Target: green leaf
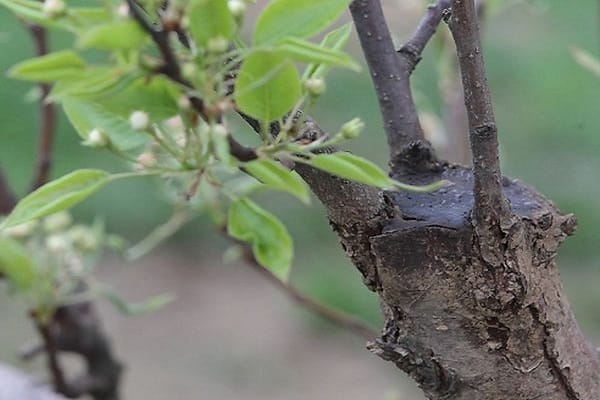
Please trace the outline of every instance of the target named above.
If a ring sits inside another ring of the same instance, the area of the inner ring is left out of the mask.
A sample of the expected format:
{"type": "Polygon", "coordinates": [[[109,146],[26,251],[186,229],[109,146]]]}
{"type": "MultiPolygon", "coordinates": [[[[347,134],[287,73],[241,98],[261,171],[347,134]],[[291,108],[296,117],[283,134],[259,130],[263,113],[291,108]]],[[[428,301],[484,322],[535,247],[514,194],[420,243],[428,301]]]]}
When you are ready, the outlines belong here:
{"type": "Polygon", "coordinates": [[[356,71],[360,70],[359,65],[354,62],[348,55],[343,52],[326,48],[301,39],[289,37],[283,40],[276,48],[288,55],[295,60],[310,63],[315,63],[339,66],[349,68],[356,71]]]}
{"type": "MultiPolygon", "coordinates": [[[[321,47],[339,51],[343,49],[347,42],[352,31],[352,25],[348,23],[328,33],[320,44],[321,47]]],[[[307,68],[303,78],[305,79],[313,77],[316,78],[321,78],[325,75],[329,68],[327,65],[317,64],[310,64],[307,68]]]]}
{"type": "Polygon", "coordinates": [[[277,42],[288,36],[299,38],[308,38],[325,28],[335,21],[347,7],[351,0],[275,0],[268,4],[257,20],[253,37],[254,43],[258,45],[263,44],[272,44],[277,42]]]}
{"type": "Polygon", "coordinates": [[[133,303],[128,302],[119,296],[118,294],[111,290],[105,289],[101,293],[118,311],[127,316],[136,316],[155,311],[165,306],[173,301],[174,297],[169,294],[164,294],[152,297],[141,302],[133,303]]]}
{"type": "Polygon", "coordinates": [[[235,21],[228,8],[226,0],[190,0],[189,10],[187,14],[190,22],[189,27],[192,36],[198,45],[202,46],[206,46],[207,42],[212,38],[222,37],[226,39],[231,39],[235,33],[236,27],[235,21]]]}
{"type": "Polygon", "coordinates": [[[87,68],[76,75],[72,76],[67,79],[62,79],[55,83],[48,98],[53,101],[58,102],[69,96],[86,97],[96,97],[100,95],[111,95],[113,98],[116,92],[122,91],[141,75],[139,71],[129,71],[111,66],[93,66],[87,68]]]}
{"type": "Polygon", "coordinates": [[[12,238],[0,236],[0,272],[5,275],[16,288],[20,290],[25,290],[31,287],[36,277],[37,272],[29,255],[31,253],[24,246],[12,238]]]}
{"type": "Polygon", "coordinates": [[[48,19],[43,12],[43,4],[37,1],[27,0],[0,0],[0,4],[8,8],[18,16],[33,22],[40,23],[44,22],[48,19]]]}
{"type": "Polygon", "coordinates": [[[298,174],[294,171],[290,171],[279,163],[269,159],[259,159],[244,164],[243,168],[258,180],[271,187],[291,194],[307,204],[310,202],[310,198],[308,188],[306,184],[298,174]]]}
{"type": "Polygon", "coordinates": [[[417,186],[401,183],[387,176],[387,174],[376,165],[370,161],[349,153],[339,152],[329,154],[321,154],[315,155],[305,162],[308,164],[337,176],[357,182],[390,190],[402,190],[412,192],[432,192],[450,184],[446,181],[440,181],[424,186],[417,186]]]}
{"type": "Polygon", "coordinates": [[[22,199],[4,221],[0,226],[0,228],[6,228],[49,215],[59,211],[67,209],[80,202],[91,195],[107,183],[110,175],[106,171],[87,169],[82,169],[71,173],[48,183],[39,188],[22,199]]]}
{"type": "Polygon", "coordinates": [[[287,281],[291,267],[291,263],[293,256],[293,245],[292,240],[284,225],[274,216],[247,198],[241,198],[231,204],[228,217],[228,234],[234,238],[251,244],[254,256],[259,263],[282,281],[287,281]]]}
{"type": "Polygon", "coordinates": [[[96,26],[84,32],[79,38],[77,45],[82,48],[92,48],[106,50],[127,50],[140,48],[146,39],[146,34],[138,24],[134,21],[118,21],[96,26]]]}
{"type": "Polygon", "coordinates": [[[12,67],[9,71],[9,76],[19,79],[40,82],[51,82],[75,76],[83,71],[85,67],[85,61],[75,52],[68,50],[48,54],[43,56],[27,60],[12,67]]]}
{"type": "Polygon", "coordinates": [[[88,139],[89,133],[94,129],[99,129],[108,136],[111,145],[122,151],[128,151],[140,147],[148,141],[149,137],[142,132],[132,129],[128,120],[124,117],[108,110],[101,104],[80,98],[66,98],[63,102],[64,111],[72,124],[80,135],[84,140],[88,139]]]}
{"type": "Polygon", "coordinates": [[[292,109],[300,98],[302,92],[300,79],[294,64],[281,52],[261,50],[251,53],[244,61],[239,72],[236,84],[235,99],[241,111],[261,121],[273,121],[283,116],[292,109]]]}
{"type": "Polygon", "coordinates": [[[365,159],[349,153],[340,152],[329,154],[319,154],[314,156],[310,159],[309,164],[325,171],[341,177],[361,183],[378,187],[390,189],[394,188],[393,180],[388,177],[386,173],[373,163],[365,159]]]}

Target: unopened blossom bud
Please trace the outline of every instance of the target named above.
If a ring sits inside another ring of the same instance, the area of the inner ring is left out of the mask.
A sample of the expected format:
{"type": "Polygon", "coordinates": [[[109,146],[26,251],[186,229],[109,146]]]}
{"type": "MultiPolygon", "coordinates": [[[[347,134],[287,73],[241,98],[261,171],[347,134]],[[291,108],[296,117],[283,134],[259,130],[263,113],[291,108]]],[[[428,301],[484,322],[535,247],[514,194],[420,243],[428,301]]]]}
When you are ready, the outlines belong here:
{"type": "Polygon", "coordinates": [[[131,128],[137,131],[142,131],[147,130],[150,124],[150,120],[149,116],[146,112],[140,111],[135,111],[129,116],[129,121],[131,128]]]}
{"type": "Polygon", "coordinates": [[[318,96],[324,93],[326,89],[326,85],[325,81],[321,78],[310,78],[305,81],[304,85],[308,93],[312,96],[318,96]]]}
{"type": "Polygon", "coordinates": [[[43,221],[43,227],[46,232],[56,232],[61,231],[68,227],[72,223],[72,219],[71,215],[67,212],[59,212],[45,218],[43,221]]]}
{"type": "Polygon", "coordinates": [[[109,139],[103,131],[98,128],[96,128],[89,132],[88,137],[83,143],[84,145],[92,147],[106,147],[109,143],[109,139]]]}
{"type": "Polygon", "coordinates": [[[129,16],[129,8],[128,4],[124,3],[122,3],[117,7],[116,12],[117,16],[121,18],[128,18],[129,16]]]}
{"type": "Polygon", "coordinates": [[[242,18],[245,13],[247,7],[245,2],[241,0],[229,0],[227,4],[230,11],[232,15],[236,18],[242,18]]]}
{"type": "Polygon", "coordinates": [[[341,129],[341,134],[344,138],[349,139],[355,138],[359,136],[364,127],[364,123],[358,118],[354,118],[343,125],[341,129]]]}
{"type": "Polygon", "coordinates": [[[50,252],[55,253],[60,253],[64,252],[69,249],[69,244],[66,238],[62,235],[55,234],[47,237],[45,243],[46,247],[50,252]]]}
{"type": "Polygon", "coordinates": [[[49,18],[56,18],[62,16],[66,13],[67,7],[63,0],[46,0],[43,5],[42,10],[45,16],[49,18]]]}
{"type": "Polygon", "coordinates": [[[207,50],[212,53],[223,53],[227,50],[229,46],[229,42],[225,37],[221,36],[217,36],[217,37],[210,38],[207,43],[207,50]]]}
{"type": "Polygon", "coordinates": [[[155,155],[152,153],[142,153],[137,157],[137,161],[140,167],[145,168],[150,168],[156,165],[156,160],[157,162],[155,155]]]}

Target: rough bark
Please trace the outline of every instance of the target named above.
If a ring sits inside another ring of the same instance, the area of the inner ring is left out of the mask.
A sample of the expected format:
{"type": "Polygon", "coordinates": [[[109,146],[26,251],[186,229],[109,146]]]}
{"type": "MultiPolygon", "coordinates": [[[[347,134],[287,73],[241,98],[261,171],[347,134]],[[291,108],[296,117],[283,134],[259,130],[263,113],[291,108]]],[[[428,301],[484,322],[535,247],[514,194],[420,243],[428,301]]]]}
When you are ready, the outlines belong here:
{"type": "MultiPolygon", "coordinates": [[[[425,184],[442,178],[452,182],[451,186],[433,193],[415,194],[401,192],[385,193],[333,177],[300,165],[298,170],[326,207],[331,225],[339,236],[343,247],[362,275],[368,287],[379,295],[386,320],[381,336],[367,344],[371,351],[394,364],[415,379],[429,399],[476,400],[591,400],[600,398],[600,361],[578,327],[564,295],[555,261],[556,253],[561,242],[575,231],[577,221],[573,215],[563,213],[534,189],[500,174],[497,147],[497,134],[476,27],[464,23],[474,23],[472,1],[455,0],[452,24],[461,64],[474,161],[473,169],[437,162],[429,147],[411,139],[400,144],[405,158],[393,177],[414,184],[425,184]]],[[[368,24],[369,4],[376,8],[378,2],[356,0],[351,7],[357,23],[368,24]]],[[[386,116],[386,105],[382,103],[382,115],[386,116]]]]}

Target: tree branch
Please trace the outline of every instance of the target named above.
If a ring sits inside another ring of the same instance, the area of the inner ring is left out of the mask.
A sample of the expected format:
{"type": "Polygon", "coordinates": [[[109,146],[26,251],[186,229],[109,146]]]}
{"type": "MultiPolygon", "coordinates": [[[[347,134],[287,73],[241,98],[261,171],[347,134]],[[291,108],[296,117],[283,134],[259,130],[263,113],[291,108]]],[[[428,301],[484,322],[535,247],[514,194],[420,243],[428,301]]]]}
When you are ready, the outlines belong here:
{"type": "Polygon", "coordinates": [[[492,245],[502,221],[510,216],[510,210],[503,191],[499,159],[497,130],[489,88],[486,75],[479,34],[476,9],[473,0],[453,0],[452,13],[449,25],[456,44],[459,63],[461,72],[469,125],[469,133],[473,160],[474,194],[473,221],[485,243],[492,245]]]}
{"type": "Polygon", "coordinates": [[[243,258],[247,265],[251,267],[266,278],[269,282],[300,306],[317,315],[342,329],[344,329],[365,339],[370,340],[377,336],[378,332],[370,327],[362,321],[326,305],[304,294],[290,284],[282,281],[267,269],[260,265],[254,256],[249,245],[245,243],[228,236],[230,240],[234,241],[242,247],[243,251],[243,258]]]}
{"type": "MultiPolygon", "coordinates": [[[[32,191],[45,184],[48,180],[52,162],[52,151],[55,133],[56,115],[55,104],[46,102],[46,98],[50,91],[51,85],[43,83],[39,85],[41,91],[40,106],[40,125],[38,139],[38,153],[34,175],[30,189],[32,191]]],[[[42,56],[48,53],[47,32],[44,27],[35,24],[27,26],[32,37],[35,47],[37,56],[42,56]]]]}
{"type": "Polygon", "coordinates": [[[87,301],[58,307],[48,324],[40,324],[36,319],[36,324],[43,340],[43,347],[48,358],[49,368],[53,378],[53,384],[56,392],[73,399],[89,394],[94,400],[119,400],[118,392],[120,379],[123,368],[120,362],[114,358],[109,341],[103,332],[100,325],[100,321],[93,304],[87,301]],[[87,371],[79,377],[68,381],[63,372],[57,356],[60,351],[74,353],[85,359],[87,371]]]}
{"type": "Polygon", "coordinates": [[[401,61],[402,70],[407,70],[410,75],[415,67],[421,59],[421,55],[425,47],[435,32],[442,19],[449,17],[451,5],[451,0],[439,0],[434,4],[429,5],[427,11],[426,15],[420,22],[412,36],[398,51],[401,61]]]}
{"type": "Polygon", "coordinates": [[[412,69],[403,57],[397,56],[379,0],[354,0],[350,5],[350,9],[367,63],[369,68],[382,115],[390,153],[390,161],[392,169],[399,168],[400,160],[409,145],[417,141],[424,141],[424,137],[410,88],[409,80],[412,69]]]}
{"type": "Polygon", "coordinates": [[[1,168],[0,170],[0,215],[6,214],[10,213],[17,201],[16,197],[13,192],[1,168]]]}

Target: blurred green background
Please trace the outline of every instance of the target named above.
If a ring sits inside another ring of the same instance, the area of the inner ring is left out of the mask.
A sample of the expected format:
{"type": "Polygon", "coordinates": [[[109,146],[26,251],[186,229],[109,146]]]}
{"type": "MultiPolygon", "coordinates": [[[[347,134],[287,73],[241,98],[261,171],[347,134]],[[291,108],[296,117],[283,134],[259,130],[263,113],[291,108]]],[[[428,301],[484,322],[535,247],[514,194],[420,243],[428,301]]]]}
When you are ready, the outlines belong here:
{"type": "MultiPolygon", "coordinates": [[[[600,79],[578,65],[571,56],[570,47],[582,48],[598,56],[600,45],[598,3],[594,0],[578,0],[577,5],[561,0],[543,1],[505,1],[485,22],[484,48],[500,134],[503,171],[532,185],[553,200],[563,211],[576,213],[580,226],[575,236],[568,239],[561,249],[559,263],[567,293],[581,326],[592,340],[600,342],[600,313],[596,310],[600,297],[600,205],[600,79]]],[[[306,207],[283,194],[260,199],[284,221],[295,239],[296,253],[292,281],[305,291],[326,302],[358,315],[377,327],[380,321],[376,298],[363,287],[358,273],[345,258],[318,202],[306,207]]],[[[0,163],[16,191],[23,194],[32,174],[37,125],[36,104],[27,101],[33,85],[8,79],[4,72],[15,63],[31,56],[33,47],[23,26],[8,12],[0,10],[0,163]]],[[[335,70],[328,81],[328,91],[312,114],[326,130],[334,130],[347,120],[359,115],[367,124],[366,133],[346,147],[385,166],[387,153],[375,96],[366,69],[360,74],[335,70]]],[[[169,215],[169,205],[151,178],[115,183],[74,210],[76,216],[88,221],[98,214],[105,218],[109,231],[120,233],[133,243],[169,215]]],[[[206,218],[189,225],[142,264],[177,264],[184,268],[212,268],[210,275],[231,298],[237,295],[227,282],[249,279],[241,266],[220,267],[220,254],[227,247],[212,230],[211,222],[206,218]]],[[[127,168],[112,156],[80,146],[78,137],[61,114],[58,130],[53,173],[54,178],[76,168],[91,167],[119,171],[127,168]]],[[[133,297],[141,295],[147,282],[159,292],[163,285],[176,295],[187,296],[173,280],[173,274],[139,267],[127,273],[114,259],[109,261],[101,277],[133,297]]],[[[4,293],[0,295],[0,360],[15,361],[15,344],[28,335],[27,322],[4,293]]],[[[438,53],[428,48],[412,80],[422,104],[431,112],[441,113],[441,102],[438,90],[438,53]]],[[[413,29],[424,8],[422,1],[383,0],[395,38],[401,42],[413,29]]],[[[332,340],[330,334],[337,331],[294,307],[284,309],[314,340],[306,345],[332,340]]],[[[392,383],[398,374],[391,367],[371,358],[361,347],[361,341],[343,337],[344,346],[359,349],[357,357],[369,358],[369,368],[383,368],[392,383]]],[[[271,291],[257,278],[257,295],[285,303],[284,298],[271,291]]],[[[71,37],[52,33],[52,48],[57,49],[73,42],[71,37]]],[[[145,321],[162,325],[169,314],[167,310],[145,321]]],[[[136,323],[108,316],[118,332],[121,326],[136,323]]],[[[362,59],[354,36],[349,47],[357,59],[362,59]]],[[[375,393],[371,398],[383,398],[383,394],[375,393]]],[[[224,371],[233,376],[241,371],[224,371]]],[[[247,314],[255,311],[249,305],[247,314]]]]}

